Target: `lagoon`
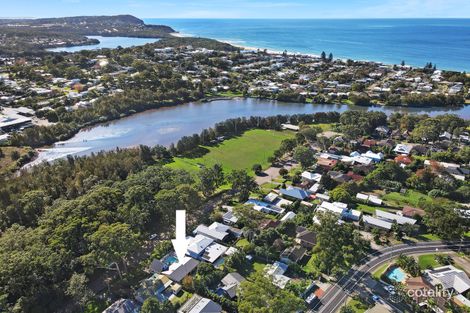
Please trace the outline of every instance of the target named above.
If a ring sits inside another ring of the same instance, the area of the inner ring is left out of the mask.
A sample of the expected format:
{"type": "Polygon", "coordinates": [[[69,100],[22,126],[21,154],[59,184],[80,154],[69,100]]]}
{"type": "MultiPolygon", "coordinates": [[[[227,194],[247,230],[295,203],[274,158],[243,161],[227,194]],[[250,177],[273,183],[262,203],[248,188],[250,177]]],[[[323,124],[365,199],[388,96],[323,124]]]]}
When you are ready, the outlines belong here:
{"type": "Polygon", "coordinates": [[[55,52],[77,52],[83,50],[96,50],[106,48],[113,49],[119,47],[119,46],[125,48],[153,43],[160,39],[154,38],[145,38],[123,37],[114,37],[92,36],[86,36],[91,39],[95,39],[99,40],[99,44],[90,45],[86,45],[67,47],[60,47],[56,48],[48,49],[48,51],[55,52]]]}
{"type": "Polygon", "coordinates": [[[98,125],[82,130],[69,140],[57,143],[51,148],[41,150],[37,159],[28,166],[45,161],[50,161],[70,155],[82,156],[101,151],[109,151],[118,147],[123,148],[136,146],[141,144],[151,146],[159,144],[166,146],[179,140],[182,136],[200,133],[203,129],[211,127],[216,123],[230,118],[256,116],[288,115],[332,111],[343,112],[349,109],[367,111],[382,111],[388,114],[399,111],[421,114],[425,113],[431,116],[447,113],[454,113],[466,119],[470,118],[470,106],[458,108],[417,108],[395,107],[360,107],[343,104],[288,103],[270,100],[248,98],[244,99],[234,99],[220,100],[209,102],[193,102],[176,106],[150,110],[107,123],[98,125]]]}

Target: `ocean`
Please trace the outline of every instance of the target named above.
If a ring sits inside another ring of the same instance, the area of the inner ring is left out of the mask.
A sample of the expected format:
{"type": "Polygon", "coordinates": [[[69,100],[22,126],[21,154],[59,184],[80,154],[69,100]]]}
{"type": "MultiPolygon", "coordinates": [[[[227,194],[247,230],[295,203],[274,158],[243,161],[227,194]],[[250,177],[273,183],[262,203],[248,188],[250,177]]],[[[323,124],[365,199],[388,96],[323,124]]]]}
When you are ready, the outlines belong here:
{"type": "Polygon", "coordinates": [[[308,54],[333,53],[335,58],[348,58],[356,60],[367,60],[395,64],[405,61],[406,64],[422,67],[430,61],[440,69],[463,71],[470,71],[470,19],[144,19],[147,24],[162,24],[170,26],[180,33],[185,35],[211,38],[246,47],[253,47],[272,50],[304,53],[308,54]]]}

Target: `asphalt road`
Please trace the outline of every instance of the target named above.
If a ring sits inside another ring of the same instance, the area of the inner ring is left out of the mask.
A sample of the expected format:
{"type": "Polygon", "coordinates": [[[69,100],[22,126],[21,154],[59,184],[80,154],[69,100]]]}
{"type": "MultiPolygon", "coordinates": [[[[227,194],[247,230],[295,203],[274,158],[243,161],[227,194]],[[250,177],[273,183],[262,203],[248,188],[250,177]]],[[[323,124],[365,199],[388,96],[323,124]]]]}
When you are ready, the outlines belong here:
{"type": "Polygon", "coordinates": [[[408,255],[413,254],[418,254],[436,252],[436,248],[441,252],[458,250],[460,248],[470,248],[470,241],[458,242],[450,242],[446,243],[439,241],[423,242],[411,244],[404,244],[391,247],[385,248],[374,253],[363,259],[361,263],[353,268],[335,284],[328,288],[321,300],[313,309],[314,312],[327,313],[333,313],[337,311],[366,275],[373,273],[376,269],[392,259],[402,254],[408,255]]]}

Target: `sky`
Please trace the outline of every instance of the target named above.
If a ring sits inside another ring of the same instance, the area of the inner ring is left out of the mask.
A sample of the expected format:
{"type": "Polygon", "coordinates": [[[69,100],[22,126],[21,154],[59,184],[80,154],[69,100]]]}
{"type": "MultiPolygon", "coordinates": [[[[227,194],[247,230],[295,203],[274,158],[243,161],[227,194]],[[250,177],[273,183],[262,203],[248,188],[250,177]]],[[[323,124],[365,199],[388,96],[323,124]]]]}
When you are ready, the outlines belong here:
{"type": "Polygon", "coordinates": [[[131,14],[141,18],[438,18],[470,18],[470,0],[13,0],[0,0],[0,18],[19,17],[25,17],[29,18],[86,15],[102,15],[131,14]]]}

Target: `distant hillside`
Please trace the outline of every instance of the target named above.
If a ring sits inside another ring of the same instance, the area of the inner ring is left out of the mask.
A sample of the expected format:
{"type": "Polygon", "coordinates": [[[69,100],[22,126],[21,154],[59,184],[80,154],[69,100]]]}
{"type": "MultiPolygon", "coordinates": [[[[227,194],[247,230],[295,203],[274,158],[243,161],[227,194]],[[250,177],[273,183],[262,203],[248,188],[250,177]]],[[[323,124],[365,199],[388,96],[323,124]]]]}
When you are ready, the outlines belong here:
{"type": "Polygon", "coordinates": [[[128,24],[143,25],[144,23],[143,21],[131,15],[117,15],[115,16],[81,16],[69,17],[49,18],[27,19],[0,19],[0,24],[14,24],[14,23],[26,25],[38,25],[60,23],[58,24],[67,23],[72,23],[76,24],[83,23],[93,24],[100,23],[106,23],[119,25],[120,24],[128,24]]]}
{"type": "Polygon", "coordinates": [[[85,37],[90,35],[101,36],[116,36],[158,38],[168,37],[174,31],[171,27],[163,25],[147,25],[141,20],[131,15],[118,15],[116,16],[84,16],[53,18],[29,19],[0,19],[0,54],[14,54],[37,53],[49,48],[63,46],[70,46],[97,43],[85,37]]]}

